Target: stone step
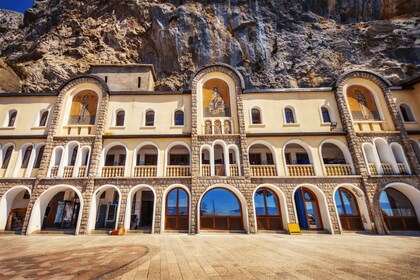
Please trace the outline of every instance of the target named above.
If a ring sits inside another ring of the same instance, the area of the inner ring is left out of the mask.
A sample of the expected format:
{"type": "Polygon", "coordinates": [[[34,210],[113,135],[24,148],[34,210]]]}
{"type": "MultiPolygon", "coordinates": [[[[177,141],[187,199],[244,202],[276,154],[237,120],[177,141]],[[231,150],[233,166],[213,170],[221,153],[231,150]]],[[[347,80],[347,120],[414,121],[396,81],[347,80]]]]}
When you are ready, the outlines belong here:
{"type": "Polygon", "coordinates": [[[73,235],[75,234],[75,230],[64,230],[58,229],[60,230],[44,230],[36,231],[33,233],[38,234],[46,234],[63,235],[73,235]]]}
{"type": "Polygon", "coordinates": [[[144,230],[129,230],[128,229],[127,234],[151,234],[151,230],[150,229],[146,229],[144,230]]]}
{"type": "Polygon", "coordinates": [[[91,229],[90,234],[97,234],[108,235],[111,230],[112,232],[112,229],[101,229],[99,230],[92,230],[91,229]]]}
{"type": "Polygon", "coordinates": [[[0,230],[0,234],[9,235],[17,234],[21,234],[21,231],[12,231],[0,230]]]}

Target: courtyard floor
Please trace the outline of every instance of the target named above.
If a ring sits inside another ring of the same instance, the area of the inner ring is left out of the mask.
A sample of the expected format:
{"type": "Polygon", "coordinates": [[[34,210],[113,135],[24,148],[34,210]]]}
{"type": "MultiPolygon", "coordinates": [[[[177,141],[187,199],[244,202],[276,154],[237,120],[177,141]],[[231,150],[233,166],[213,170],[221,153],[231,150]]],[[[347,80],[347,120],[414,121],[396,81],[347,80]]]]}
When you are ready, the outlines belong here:
{"type": "Polygon", "coordinates": [[[0,235],[0,279],[172,279],[420,279],[420,236],[385,236],[354,234],[340,235],[321,235],[312,234],[300,236],[292,236],[281,234],[262,234],[256,235],[234,234],[212,234],[190,235],[182,234],[113,236],[93,235],[85,236],[39,235],[24,236],[14,235],[0,235]]]}

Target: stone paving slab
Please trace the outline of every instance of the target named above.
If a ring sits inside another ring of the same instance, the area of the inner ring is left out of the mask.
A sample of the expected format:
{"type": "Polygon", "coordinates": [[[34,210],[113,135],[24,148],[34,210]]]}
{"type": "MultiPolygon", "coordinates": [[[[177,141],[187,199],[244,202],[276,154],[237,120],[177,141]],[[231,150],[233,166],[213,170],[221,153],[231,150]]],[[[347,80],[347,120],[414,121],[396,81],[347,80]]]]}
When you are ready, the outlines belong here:
{"type": "Polygon", "coordinates": [[[281,234],[264,234],[256,235],[234,234],[210,234],[192,235],[180,234],[150,235],[141,234],[126,236],[45,236],[41,235],[21,236],[0,236],[0,279],[180,279],[420,279],[420,236],[383,236],[356,234],[332,235],[314,235],[292,236],[281,234]]]}

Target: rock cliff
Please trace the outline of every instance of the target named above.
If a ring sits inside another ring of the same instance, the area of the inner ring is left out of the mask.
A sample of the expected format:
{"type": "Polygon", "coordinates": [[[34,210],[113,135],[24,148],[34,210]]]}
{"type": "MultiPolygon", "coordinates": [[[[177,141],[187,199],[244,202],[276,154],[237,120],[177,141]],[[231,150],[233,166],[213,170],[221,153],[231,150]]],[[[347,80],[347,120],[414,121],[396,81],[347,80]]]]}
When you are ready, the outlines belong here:
{"type": "MultiPolygon", "coordinates": [[[[6,62],[8,69],[21,78],[21,91],[37,91],[54,90],[66,79],[75,74],[87,71],[89,63],[153,63],[158,73],[157,90],[175,90],[188,88],[188,81],[199,68],[214,62],[223,62],[233,66],[243,73],[248,88],[299,87],[329,86],[344,70],[359,68],[371,69],[385,75],[395,84],[419,74],[420,53],[419,1],[389,0],[208,0],[195,1],[181,0],[165,1],[139,0],[44,0],[35,2],[35,6],[27,11],[18,28],[14,25],[6,26],[0,22],[0,58],[6,62]]],[[[5,89],[0,78],[0,88],[5,89]]]]}

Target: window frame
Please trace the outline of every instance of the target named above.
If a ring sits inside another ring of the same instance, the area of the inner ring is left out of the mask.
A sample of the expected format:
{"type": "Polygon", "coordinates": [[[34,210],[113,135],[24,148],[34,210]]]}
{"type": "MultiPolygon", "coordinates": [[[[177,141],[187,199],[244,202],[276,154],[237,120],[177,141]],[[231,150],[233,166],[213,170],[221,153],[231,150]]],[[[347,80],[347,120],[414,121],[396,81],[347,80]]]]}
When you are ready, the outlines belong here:
{"type": "Polygon", "coordinates": [[[180,127],[185,126],[185,114],[183,110],[181,109],[177,109],[174,111],[173,118],[173,125],[177,127],[180,127]],[[177,116],[176,116],[178,112],[181,112],[182,114],[182,124],[177,124],[177,116]]]}
{"type": "Polygon", "coordinates": [[[288,105],[283,108],[283,112],[284,124],[286,126],[299,126],[299,121],[295,107],[291,106],[292,105],[288,105]],[[295,122],[287,122],[287,116],[286,111],[288,108],[291,112],[293,117],[293,121],[295,122]]]}
{"type": "Polygon", "coordinates": [[[156,114],[155,110],[150,108],[151,109],[147,109],[144,114],[144,121],[143,126],[147,128],[153,128],[155,127],[156,115],[156,114]],[[148,115],[149,113],[153,113],[153,122],[150,126],[150,124],[148,124],[148,115]]]}
{"type": "Polygon", "coordinates": [[[249,111],[250,115],[250,126],[262,126],[264,125],[262,111],[260,107],[255,106],[249,109],[251,110],[249,111]],[[253,112],[255,110],[257,110],[259,114],[259,121],[258,123],[254,123],[253,112]]]}
{"type": "Polygon", "coordinates": [[[409,105],[406,103],[402,102],[398,104],[398,109],[401,119],[403,123],[412,123],[416,122],[416,118],[410,105],[409,105]],[[403,111],[402,113],[401,107],[402,108],[404,109],[406,114],[407,114],[408,119],[407,121],[404,117],[403,111]],[[409,110],[407,113],[407,109],[409,110]],[[411,118],[410,120],[410,116],[411,114],[411,118]],[[407,108],[404,108],[405,107],[407,108]]]}
{"type": "Polygon", "coordinates": [[[124,109],[118,109],[117,111],[116,109],[114,123],[114,127],[120,128],[124,128],[125,126],[126,113],[124,109]],[[118,115],[121,113],[125,114],[123,116],[122,124],[119,124],[118,121],[118,115]]]}

